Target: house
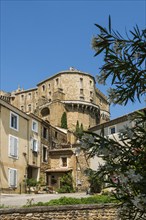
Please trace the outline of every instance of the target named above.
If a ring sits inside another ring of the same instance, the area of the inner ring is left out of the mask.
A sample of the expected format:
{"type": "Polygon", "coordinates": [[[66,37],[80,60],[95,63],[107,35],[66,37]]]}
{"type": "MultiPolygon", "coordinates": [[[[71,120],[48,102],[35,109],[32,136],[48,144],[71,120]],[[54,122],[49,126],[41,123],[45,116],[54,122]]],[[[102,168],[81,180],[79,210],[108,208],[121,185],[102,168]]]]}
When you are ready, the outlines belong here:
{"type": "Polygon", "coordinates": [[[26,191],[26,182],[27,178],[34,178],[37,180],[39,179],[40,171],[40,156],[39,152],[40,140],[40,121],[35,117],[30,116],[13,106],[9,103],[2,99],[0,99],[0,158],[0,191],[5,192],[11,192],[9,191],[20,193],[26,191]]]}
{"type": "MultiPolygon", "coordinates": [[[[114,139],[118,141],[120,141],[119,139],[119,135],[123,129],[127,128],[125,127],[131,128],[135,126],[136,126],[136,121],[132,119],[132,117],[135,112],[130,112],[132,113],[127,114],[111,120],[98,125],[93,127],[89,129],[89,131],[99,135],[103,135],[103,128],[104,130],[104,136],[108,138],[114,139]]],[[[91,161],[90,168],[96,170],[97,170],[100,164],[104,163],[102,159],[98,157],[95,156],[93,159],[92,157],[90,163],[91,161]]],[[[137,111],[143,111],[143,109],[141,109],[137,111]]]]}

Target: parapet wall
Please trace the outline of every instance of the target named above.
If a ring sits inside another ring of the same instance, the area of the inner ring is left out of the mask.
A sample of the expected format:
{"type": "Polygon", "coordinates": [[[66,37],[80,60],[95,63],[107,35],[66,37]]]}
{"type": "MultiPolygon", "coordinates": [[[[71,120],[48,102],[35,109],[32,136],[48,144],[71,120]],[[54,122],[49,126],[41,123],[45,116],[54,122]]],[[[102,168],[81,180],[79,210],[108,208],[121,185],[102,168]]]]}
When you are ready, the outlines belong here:
{"type": "Polygon", "coordinates": [[[22,208],[12,209],[0,209],[0,219],[5,220],[41,220],[91,220],[118,220],[117,213],[117,205],[109,204],[99,205],[95,204],[97,205],[74,205],[58,206],[38,207],[22,208]]]}

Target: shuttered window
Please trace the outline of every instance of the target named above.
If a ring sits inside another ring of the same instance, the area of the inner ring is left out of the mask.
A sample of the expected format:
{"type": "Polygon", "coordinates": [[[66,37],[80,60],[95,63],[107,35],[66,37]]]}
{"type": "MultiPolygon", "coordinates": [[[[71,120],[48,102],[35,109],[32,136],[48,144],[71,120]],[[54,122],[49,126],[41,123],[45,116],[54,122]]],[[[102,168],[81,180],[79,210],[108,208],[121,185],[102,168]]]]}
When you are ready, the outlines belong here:
{"type": "Polygon", "coordinates": [[[10,128],[11,128],[18,131],[18,127],[19,119],[18,115],[12,112],[10,112],[10,128]]]}
{"type": "Polygon", "coordinates": [[[9,136],[9,156],[13,157],[18,158],[18,138],[14,136],[10,135],[9,136]]]}
{"type": "Polygon", "coordinates": [[[38,152],[38,141],[36,139],[32,139],[32,149],[34,152],[38,152]]]}
{"type": "Polygon", "coordinates": [[[17,169],[15,169],[9,168],[9,175],[8,173],[9,177],[9,187],[15,188],[16,186],[17,188],[17,169]]]}
{"type": "Polygon", "coordinates": [[[32,129],[34,132],[38,132],[38,122],[34,121],[32,121],[32,129]]]}

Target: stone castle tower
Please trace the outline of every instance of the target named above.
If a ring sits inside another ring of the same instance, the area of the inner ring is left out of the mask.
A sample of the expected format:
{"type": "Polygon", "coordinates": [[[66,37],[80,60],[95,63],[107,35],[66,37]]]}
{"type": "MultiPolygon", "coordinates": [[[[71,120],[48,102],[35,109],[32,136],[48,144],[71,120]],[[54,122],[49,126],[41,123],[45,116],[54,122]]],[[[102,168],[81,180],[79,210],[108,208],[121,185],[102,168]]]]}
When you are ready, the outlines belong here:
{"type": "Polygon", "coordinates": [[[109,120],[109,105],[106,96],[96,88],[95,84],[95,80],[93,76],[87,73],[79,71],[73,68],[68,69],[70,70],[62,71],[48,78],[37,84],[37,87],[32,89],[27,90],[23,90],[19,89],[11,94],[10,99],[11,104],[15,106],[21,110],[27,113],[31,112],[37,115],[43,119],[49,121],[52,126],[61,127],[61,118],[64,112],[66,112],[68,129],[74,131],[76,127],[77,121],[81,124],[82,123],[85,130],[102,122],[109,120]]]}

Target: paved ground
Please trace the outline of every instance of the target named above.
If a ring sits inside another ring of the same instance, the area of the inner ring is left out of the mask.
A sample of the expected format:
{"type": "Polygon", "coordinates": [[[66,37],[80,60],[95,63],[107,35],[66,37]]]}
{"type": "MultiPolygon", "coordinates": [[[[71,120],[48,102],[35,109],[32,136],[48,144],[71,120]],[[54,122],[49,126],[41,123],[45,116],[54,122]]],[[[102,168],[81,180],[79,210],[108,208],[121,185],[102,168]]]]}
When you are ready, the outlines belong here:
{"type": "Polygon", "coordinates": [[[64,196],[69,197],[81,198],[82,197],[86,197],[90,196],[85,194],[87,193],[68,193],[66,194],[20,194],[1,194],[0,197],[0,206],[5,205],[3,206],[12,207],[20,207],[24,205],[25,205],[32,200],[33,203],[39,202],[40,201],[45,202],[49,201],[53,199],[57,199],[64,196]]]}

